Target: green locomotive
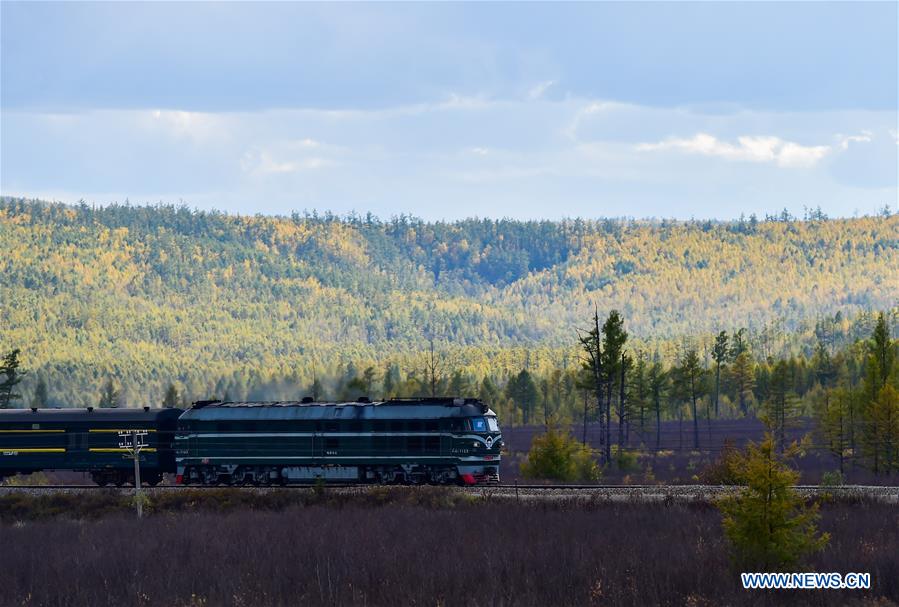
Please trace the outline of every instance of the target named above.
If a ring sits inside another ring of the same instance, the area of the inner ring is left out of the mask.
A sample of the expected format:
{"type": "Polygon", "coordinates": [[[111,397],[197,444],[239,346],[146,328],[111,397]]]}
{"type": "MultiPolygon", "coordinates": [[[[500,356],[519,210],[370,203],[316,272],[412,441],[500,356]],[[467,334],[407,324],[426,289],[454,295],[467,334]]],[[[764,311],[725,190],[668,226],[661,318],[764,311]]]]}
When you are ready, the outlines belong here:
{"type": "Polygon", "coordinates": [[[494,412],[477,399],[445,398],[396,399],[371,403],[365,397],[356,402],[320,403],[308,398],[298,402],[237,402],[203,401],[197,403],[180,417],[175,442],[178,482],[185,484],[267,484],[311,483],[319,480],[344,483],[469,484],[498,482],[502,436],[494,412]]]}

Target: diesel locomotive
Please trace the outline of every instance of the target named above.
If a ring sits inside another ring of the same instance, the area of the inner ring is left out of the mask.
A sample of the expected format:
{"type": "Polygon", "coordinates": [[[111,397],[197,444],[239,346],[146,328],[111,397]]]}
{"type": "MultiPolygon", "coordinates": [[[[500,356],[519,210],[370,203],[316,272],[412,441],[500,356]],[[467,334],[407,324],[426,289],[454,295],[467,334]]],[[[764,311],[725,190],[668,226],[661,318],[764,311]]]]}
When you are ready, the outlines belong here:
{"type": "Polygon", "coordinates": [[[502,439],[495,413],[478,400],[455,398],[398,399],[376,402],[318,403],[308,398],[298,402],[199,402],[180,417],[175,442],[179,482],[186,484],[262,484],[310,483],[320,479],[327,482],[433,484],[498,482],[502,439]]]}
{"type": "Polygon", "coordinates": [[[121,432],[146,431],[147,446],[141,453],[141,477],[153,486],[167,473],[176,473],[177,483],[203,485],[259,485],[324,482],[330,483],[471,484],[498,482],[502,437],[495,413],[477,399],[447,398],[399,399],[371,403],[366,397],[354,402],[333,403],[317,402],[310,398],[287,402],[242,402],[198,401],[189,409],[30,409],[0,410],[0,477],[43,470],[86,471],[99,486],[133,484],[133,463],[119,444],[121,432]]]}

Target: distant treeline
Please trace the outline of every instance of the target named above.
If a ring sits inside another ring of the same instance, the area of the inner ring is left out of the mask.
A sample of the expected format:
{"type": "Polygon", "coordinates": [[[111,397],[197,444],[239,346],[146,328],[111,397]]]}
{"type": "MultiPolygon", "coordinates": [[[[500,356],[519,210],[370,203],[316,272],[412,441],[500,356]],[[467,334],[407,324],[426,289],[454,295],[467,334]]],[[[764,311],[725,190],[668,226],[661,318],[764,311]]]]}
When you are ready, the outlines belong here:
{"type": "MultiPolygon", "coordinates": [[[[440,391],[461,391],[460,382],[481,386],[486,378],[501,392],[525,368],[539,386],[558,370],[560,381],[580,367],[576,335],[595,309],[621,311],[632,351],[670,367],[691,343],[707,367],[718,332],[741,333],[755,364],[780,359],[810,360],[820,340],[835,354],[870,336],[881,308],[895,328],[899,262],[899,216],[829,219],[812,210],[803,221],[783,213],[731,222],[606,219],[526,222],[482,219],[428,223],[415,218],[297,214],[290,217],[237,216],[173,206],[69,205],[5,198],[0,203],[0,345],[4,353],[20,347],[22,368],[30,371],[18,387],[21,405],[31,401],[43,380],[49,404],[80,406],[115,400],[132,405],[161,403],[171,383],[182,400],[229,394],[236,398],[294,398],[308,392],[313,376],[330,399],[360,391],[347,388],[355,378],[381,391],[388,368],[397,393],[429,392],[433,382],[422,378],[431,343],[444,367],[440,391]]],[[[577,397],[552,398],[560,410],[577,397]]]]}

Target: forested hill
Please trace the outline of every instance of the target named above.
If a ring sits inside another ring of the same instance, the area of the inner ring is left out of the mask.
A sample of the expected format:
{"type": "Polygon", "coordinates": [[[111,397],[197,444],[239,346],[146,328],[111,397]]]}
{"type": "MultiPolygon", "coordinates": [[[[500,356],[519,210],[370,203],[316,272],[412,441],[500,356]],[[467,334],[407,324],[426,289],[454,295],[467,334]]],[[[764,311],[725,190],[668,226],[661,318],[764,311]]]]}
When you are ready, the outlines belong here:
{"type": "Polygon", "coordinates": [[[64,375],[113,373],[127,382],[228,374],[237,367],[253,372],[306,374],[313,351],[322,366],[350,360],[374,361],[423,350],[431,336],[439,348],[466,348],[487,353],[521,345],[531,349],[568,346],[593,309],[620,309],[634,338],[659,342],[748,326],[768,349],[795,345],[788,335],[812,330],[816,321],[839,312],[842,319],[896,306],[899,293],[899,216],[815,221],[666,222],[569,220],[532,222],[481,220],[429,223],[406,217],[381,222],[371,217],[296,216],[287,218],[234,216],[167,206],[91,208],[5,198],[0,201],[0,348],[21,347],[26,367],[64,375]]]}

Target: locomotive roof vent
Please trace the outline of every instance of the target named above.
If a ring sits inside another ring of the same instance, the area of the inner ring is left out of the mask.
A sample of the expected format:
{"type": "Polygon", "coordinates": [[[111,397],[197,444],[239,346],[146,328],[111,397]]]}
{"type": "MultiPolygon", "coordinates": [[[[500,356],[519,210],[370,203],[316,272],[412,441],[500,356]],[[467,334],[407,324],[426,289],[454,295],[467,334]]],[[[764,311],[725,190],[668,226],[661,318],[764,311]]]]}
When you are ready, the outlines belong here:
{"type": "Polygon", "coordinates": [[[360,396],[357,400],[358,403],[371,403],[370,397],[366,396],[360,396]]]}
{"type": "Polygon", "coordinates": [[[31,407],[32,414],[33,413],[37,413],[38,409],[37,407],[31,407]]]}
{"type": "Polygon", "coordinates": [[[145,412],[149,412],[150,411],[150,407],[148,406],[144,406],[143,409],[145,412]]]}
{"type": "Polygon", "coordinates": [[[89,405],[86,409],[88,413],[92,412],[94,409],[94,407],[90,406],[89,405]]]}
{"type": "Polygon", "coordinates": [[[222,401],[215,399],[213,400],[201,400],[193,402],[193,408],[197,409],[202,408],[209,405],[222,402],[222,401]]]}
{"type": "Polygon", "coordinates": [[[301,404],[308,404],[314,402],[314,401],[313,397],[309,396],[304,396],[301,400],[301,404]]]}

